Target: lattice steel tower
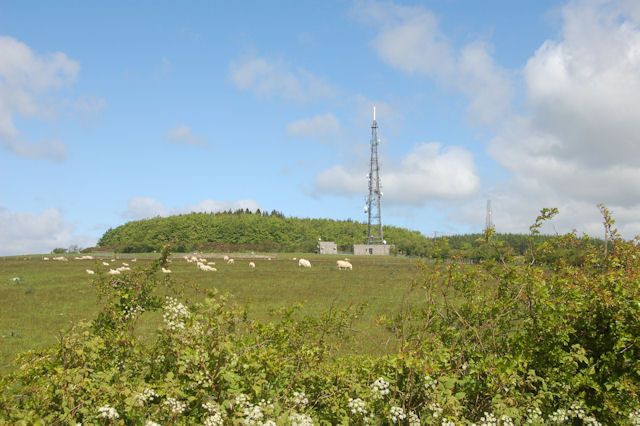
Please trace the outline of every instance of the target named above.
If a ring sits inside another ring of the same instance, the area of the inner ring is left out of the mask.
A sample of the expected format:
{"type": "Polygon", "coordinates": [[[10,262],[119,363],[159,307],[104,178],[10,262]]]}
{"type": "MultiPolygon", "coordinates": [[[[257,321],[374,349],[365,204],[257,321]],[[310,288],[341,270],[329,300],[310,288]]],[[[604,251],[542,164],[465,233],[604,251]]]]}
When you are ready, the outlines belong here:
{"type": "Polygon", "coordinates": [[[382,194],[379,173],[378,150],[379,140],[377,132],[378,128],[376,118],[375,107],[373,107],[373,114],[371,146],[370,171],[368,175],[368,195],[365,207],[365,212],[368,216],[367,240],[367,244],[380,244],[384,243],[381,217],[381,200],[382,194]]]}
{"type": "Polygon", "coordinates": [[[485,229],[493,228],[494,226],[492,216],[491,200],[489,199],[487,200],[486,211],[486,220],[485,229]]]}

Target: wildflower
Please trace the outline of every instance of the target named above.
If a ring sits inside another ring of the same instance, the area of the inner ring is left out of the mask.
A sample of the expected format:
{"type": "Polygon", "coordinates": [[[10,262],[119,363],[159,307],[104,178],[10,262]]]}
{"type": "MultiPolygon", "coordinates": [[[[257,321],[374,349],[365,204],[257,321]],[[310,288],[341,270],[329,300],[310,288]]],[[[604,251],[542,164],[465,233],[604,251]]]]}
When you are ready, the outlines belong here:
{"type": "Polygon", "coordinates": [[[502,415],[500,418],[500,421],[503,426],[514,426],[514,422],[512,418],[506,415],[502,415]]]}
{"type": "Polygon", "coordinates": [[[164,308],[163,319],[168,329],[174,331],[181,330],[185,328],[184,320],[189,318],[190,314],[187,307],[181,303],[180,303],[174,298],[170,297],[166,297],[166,302],[164,308]]]}
{"type": "Polygon", "coordinates": [[[640,426],[640,408],[629,413],[628,417],[630,421],[630,423],[634,426],[640,426]]]}
{"type": "Polygon", "coordinates": [[[151,420],[147,420],[145,423],[145,426],[160,426],[160,424],[155,422],[151,420]]]}
{"type": "Polygon", "coordinates": [[[454,422],[446,418],[442,420],[441,425],[442,426],[456,426],[454,422]]]}
{"type": "Polygon", "coordinates": [[[357,415],[361,414],[362,415],[366,415],[367,411],[365,402],[362,399],[358,398],[352,399],[350,398],[348,405],[348,407],[350,410],[352,414],[357,415]]]}
{"type": "Polygon", "coordinates": [[[428,375],[426,375],[425,378],[424,384],[425,390],[429,391],[436,390],[437,380],[432,378],[428,375]]]}
{"type": "Polygon", "coordinates": [[[98,410],[98,417],[102,418],[111,419],[117,419],[120,417],[117,411],[112,407],[108,405],[107,405],[100,407],[98,410]]]}
{"type": "Polygon", "coordinates": [[[293,413],[290,417],[291,422],[291,426],[313,426],[313,421],[311,417],[305,414],[295,413],[293,413]]]}
{"type": "Polygon", "coordinates": [[[268,420],[263,423],[262,422],[262,426],[277,426],[275,422],[271,420],[268,420]]]}
{"type": "Polygon", "coordinates": [[[372,391],[373,393],[374,399],[381,399],[385,396],[390,393],[389,387],[389,383],[383,378],[378,378],[371,386],[372,391]]]}
{"type": "Polygon", "coordinates": [[[484,413],[480,420],[481,421],[480,426],[497,426],[497,421],[496,417],[491,413],[485,412],[484,413]]]}
{"type": "Polygon", "coordinates": [[[390,415],[392,423],[398,423],[404,420],[407,416],[403,408],[398,406],[392,406],[390,410],[390,415]]]}
{"type": "Polygon", "coordinates": [[[420,426],[420,420],[416,413],[412,411],[410,411],[408,415],[408,422],[409,426],[420,426]]]}
{"type": "Polygon", "coordinates": [[[558,423],[560,424],[566,422],[569,418],[568,413],[567,415],[567,410],[563,409],[558,409],[553,413],[549,415],[549,421],[553,423],[558,423]]]}
{"type": "Polygon", "coordinates": [[[300,392],[294,391],[293,396],[293,401],[294,405],[302,407],[305,407],[308,403],[309,402],[307,397],[305,393],[304,392],[300,392]]]}
{"type": "Polygon", "coordinates": [[[544,422],[544,421],[541,410],[537,407],[533,407],[535,408],[531,408],[527,409],[526,419],[524,425],[530,424],[540,424],[544,422]]]}
{"type": "Polygon", "coordinates": [[[430,403],[427,408],[432,412],[432,416],[435,420],[436,419],[440,417],[443,411],[442,407],[437,403],[430,403]]]}
{"type": "Polygon", "coordinates": [[[146,388],[142,392],[135,395],[135,397],[136,405],[141,406],[142,406],[158,397],[157,393],[152,389],[146,388]]]}
{"type": "Polygon", "coordinates": [[[204,426],[223,426],[224,422],[223,418],[220,412],[205,418],[204,423],[203,421],[204,426]]]}
{"type": "Polygon", "coordinates": [[[259,425],[264,418],[264,414],[260,405],[248,404],[243,410],[243,424],[248,425],[259,425]]]}
{"type": "Polygon", "coordinates": [[[179,400],[174,398],[167,398],[164,403],[164,404],[168,406],[172,414],[176,415],[180,415],[181,414],[185,411],[187,407],[185,402],[179,400]]]}

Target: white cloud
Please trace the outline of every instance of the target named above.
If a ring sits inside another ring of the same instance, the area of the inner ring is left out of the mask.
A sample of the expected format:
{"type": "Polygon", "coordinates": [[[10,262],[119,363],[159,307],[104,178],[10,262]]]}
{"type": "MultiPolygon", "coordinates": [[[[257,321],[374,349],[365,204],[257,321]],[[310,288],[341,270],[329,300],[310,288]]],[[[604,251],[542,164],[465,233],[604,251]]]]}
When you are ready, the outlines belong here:
{"type": "Polygon", "coordinates": [[[525,110],[503,127],[489,145],[489,152],[497,161],[513,173],[513,180],[504,195],[513,202],[507,203],[510,214],[518,218],[518,207],[521,202],[538,206],[555,206],[560,208],[561,218],[557,222],[567,228],[573,223],[582,231],[601,235],[601,219],[595,206],[602,201],[614,211],[622,230],[628,238],[640,229],[640,189],[633,183],[640,181],[640,110],[636,107],[640,100],[640,15],[627,13],[629,2],[619,1],[603,2],[586,0],[570,2],[564,7],[561,38],[545,41],[527,62],[523,72],[526,91],[525,110]]]}
{"type": "Polygon", "coordinates": [[[385,63],[405,73],[431,78],[465,94],[470,99],[469,114],[473,121],[483,124],[492,124],[502,117],[510,105],[512,94],[512,85],[509,73],[496,64],[490,54],[490,45],[476,40],[457,51],[439,28],[437,18],[428,10],[419,6],[407,6],[377,2],[360,2],[354,10],[354,14],[380,30],[372,42],[372,47],[385,63]]]}
{"type": "Polygon", "coordinates": [[[135,197],[128,200],[127,210],[123,213],[123,217],[133,220],[137,220],[159,216],[164,216],[168,214],[168,211],[163,204],[152,198],[146,197],[135,197]]]}
{"type": "Polygon", "coordinates": [[[59,209],[49,208],[38,214],[18,212],[12,212],[0,206],[0,255],[9,255],[39,253],[49,253],[53,248],[60,247],[66,248],[73,244],[85,247],[94,244],[95,240],[86,236],[76,235],[73,226],[65,220],[59,209]]]}
{"type": "MultiPolygon", "coordinates": [[[[383,200],[389,204],[420,206],[434,200],[467,198],[478,189],[479,181],[472,156],[465,148],[455,147],[444,148],[440,143],[425,143],[419,145],[396,165],[389,164],[382,167],[381,178],[383,189],[383,200]]],[[[343,166],[337,165],[316,175],[315,192],[319,194],[330,194],[351,196],[356,195],[366,196],[367,188],[367,169],[361,167],[348,169],[343,166]]]]}
{"type": "Polygon", "coordinates": [[[46,99],[48,94],[74,82],[79,71],[79,64],[60,52],[44,55],[38,55],[25,44],[11,37],[1,36],[0,41],[0,145],[17,155],[28,158],[39,158],[60,161],[66,157],[66,147],[61,141],[49,140],[34,142],[27,141],[16,125],[16,119],[41,119],[50,117],[56,112],[46,99]]]}
{"type": "Polygon", "coordinates": [[[233,201],[220,201],[207,199],[209,200],[204,200],[194,205],[188,206],[180,210],[185,213],[192,212],[207,212],[212,213],[230,210],[234,211],[240,209],[254,211],[260,208],[259,204],[255,201],[250,199],[233,201]]]}
{"type": "Polygon", "coordinates": [[[306,119],[298,120],[288,124],[286,129],[288,134],[295,137],[311,138],[322,139],[328,137],[334,136],[341,131],[339,120],[331,113],[327,113],[306,119]]]}
{"type": "Polygon", "coordinates": [[[301,68],[293,68],[281,62],[271,61],[258,57],[248,57],[243,59],[232,61],[229,68],[232,81],[240,90],[249,90],[262,97],[280,97],[286,101],[305,102],[313,100],[331,98],[336,95],[336,90],[330,85],[314,74],[301,68]]]}
{"type": "Polygon", "coordinates": [[[167,136],[168,140],[173,143],[179,144],[196,145],[202,145],[206,144],[204,139],[193,134],[191,128],[185,125],[178,125],[168,131],[167,136]]]}
{"type": "Polygon", "coordinates": [[[134,197],[128,201],[128,205],[127,209],[123,214],[124,219],[137,220],[155,217],[196,212],[218,212],[230,210],[247,209],[254,211],[260,208],[259,203],[250,199],[231,201],[224,201],[208,199],[203,200],[195,204],[173,209],[168,208],[162,203],[150,197],[134,197]]]}

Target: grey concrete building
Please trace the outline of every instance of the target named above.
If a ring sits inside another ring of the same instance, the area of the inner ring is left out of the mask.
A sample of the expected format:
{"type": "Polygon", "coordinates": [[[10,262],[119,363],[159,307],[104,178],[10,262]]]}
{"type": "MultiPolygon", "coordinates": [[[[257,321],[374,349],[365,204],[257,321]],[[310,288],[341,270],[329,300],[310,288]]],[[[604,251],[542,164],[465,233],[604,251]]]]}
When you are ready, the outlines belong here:
{"type": "Polygon", "coordinates": [[[337,254],[337,245],[335,242],[331,242],[319,241],[318,244],[317,249],[319,254],[337,254]]]}
{"type": "Polygon", "coordinates": [[[394,245],[386,244],[354,244],[353,248],[354,252],[354,255],[387,255],[387,256],[391,254],[391,249],[394,245]]]}

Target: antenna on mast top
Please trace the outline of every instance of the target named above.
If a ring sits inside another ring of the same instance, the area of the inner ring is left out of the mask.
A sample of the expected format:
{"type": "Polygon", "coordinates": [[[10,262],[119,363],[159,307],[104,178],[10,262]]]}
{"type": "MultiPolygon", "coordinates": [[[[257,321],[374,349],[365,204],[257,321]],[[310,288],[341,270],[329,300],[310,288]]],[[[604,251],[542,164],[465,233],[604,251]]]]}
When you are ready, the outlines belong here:
{"type": "Polygon", "coordinates": [[[373,106],[373,119],[375,122],[376,118],[376,108],[377,107],[373,106]]]}

